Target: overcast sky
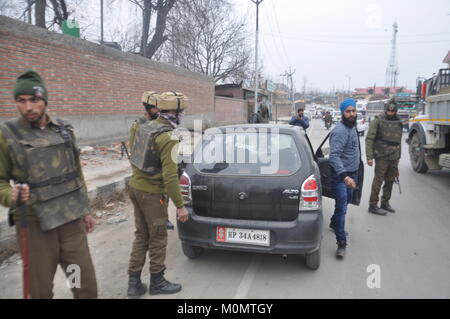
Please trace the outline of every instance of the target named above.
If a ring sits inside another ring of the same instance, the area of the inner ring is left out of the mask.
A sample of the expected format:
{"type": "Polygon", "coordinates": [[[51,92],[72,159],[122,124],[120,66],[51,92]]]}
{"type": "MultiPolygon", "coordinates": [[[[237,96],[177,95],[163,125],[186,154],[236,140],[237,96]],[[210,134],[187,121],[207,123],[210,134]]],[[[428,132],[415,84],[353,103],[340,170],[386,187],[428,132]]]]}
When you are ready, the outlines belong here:
{"type": "MultiPolygon", "coordinates": [[[[399,26],[397,52],[397,58],[399,69],[398,84],[414,89],[417,76],[429,77],[440,68],[445,67],[442,61],[450,49],[450,0],[354,0],[264,0],[260,5],[260,53],[266,74],[276,81],[282,81],[280,75],[290,67],[296,71],[294,77],[295,87],[299,92],[302,88],[305,76],[307,80],[307,89],[340,90],[351,88],[385,85],[385,75],[390,55],[393,24],[396,20],[399,26]]],[[[124,30],[140,22],[130,17],[140,17],[139,10],[127,0],[113,2],[106,0],[106,5],[114,3],[112,10],[105,9],[105,15],[109,15],[105,22],[105,39],[108,40],[108,31],[115,29],[124,30]]],[[[89,1],[89,8],[82,8],[78,13],[80,20],[91,21],[81,16],[97,17],[85,33],[88,38],[98,40],[99,12],[99,1],[89,1]]],[[[249,29],[254,38],[256,6],[251,0],[232,0],[236,6],[234,15],[246,17],[249,29]]]]}
{"type": "MultiPolygon", "coordinates": [[[[392,34],[392,26],[395,20],[399,26],[397,52],[399,71],[398,83],[413,88],[418,75],[428,77],[441,68],[445,66],[442,61],[450,49],[450,0],[420,1],[416,0],[265,0],[260,4],[260,49],[265,69],[275,80],[280,81],[279,75],[290,67],[296,70],[294,77],[296,87],[299,91],[303,84],[303,77],[307,76],[307,88],[334,89],[347,89],[350,81],[351,87],[384,86],[386,69],[389,60],[392,34]]],[[[240,12],[246,15],[253,27],[256,14],[256,5],[249,0],[234,0],[240,12]]]]}

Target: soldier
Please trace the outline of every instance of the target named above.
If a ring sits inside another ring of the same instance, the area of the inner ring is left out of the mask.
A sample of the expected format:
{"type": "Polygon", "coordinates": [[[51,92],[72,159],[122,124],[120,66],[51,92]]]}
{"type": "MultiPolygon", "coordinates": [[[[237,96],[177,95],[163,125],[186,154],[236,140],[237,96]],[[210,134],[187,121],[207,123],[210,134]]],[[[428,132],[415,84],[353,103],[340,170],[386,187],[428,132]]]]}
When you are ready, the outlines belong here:
{"type": "Polygon", "coordinates": [[[391,197],[393,185],[395,178],[399,176],[398,165],[401,154],[402,123],[397,116],[398,106],[393,98],[385,106],[385,113],[377,116],[371,121],[368,133],[366,139],[366,152],[367,162],[369,166],[373,166],[373,161],[375,158],[375,174],[372,186],[368,212],[385,216],[389,212],[394,213],[395,211],[390,205],[389,201],[391,197]],[[383,194],[381,200],[381,209],[378,205],[380,189],[384,181],[383,194]]]}
{"type": "Polygon", "coordinates": [[[18,241],[22,252],[29,252],[21,255],[23,260],[29,260],[29,282],[24,282],[24,286],[29,286],[29,292],[24,293],[26,298],[49,298],[53,297],[53,281],[58,263],[69,276],[74,269],[79,275],[79,285],[74,285],[72,292],[75,298],[97,298],[97,287],[95,273],[89,250],[86,232],[93,231],[94,221],[89,214],[87,192],[79,159],[79,152],[76,145],[72,127],[68,122],[55,118],[51,118],[46,112],[48,101],[48,92],[40,76],[34,70],[29,70],[18,77],[14,91],[14,97],[20,117],[4,122],[0,127],[0,204],[10,208],[10,223],[15,224],[18,237],[25,220],[28,233],[28,242],[18,241]],[[16,203],[20,194],[21,202],[26,203],[25,212],[26,216],[20,216],[16,203]],[[16,183],[14,187],[9,186],[11,180],[16,183]]]}
{"type": "Polygon", "coordinates": [[[151,104],[157,106],[161,113],[156,120],[142,123],[136,122],[131,129],[130,140],[132,169],[133,173],[129,183],[130,197],[134,207],[136,231],[129,264],[129,283],[127,295],[131,298],[135,298],[145,293],[147,286],[141,282],[141,274],[148,250],[150,259],[150,282],[149,293],[153,295],[158,294],[171,294],[181,291],[181,285],[169,282],[164,277],[167,240],[168,198],[170,197],[176,207],[177,220],[185,223],[188,219],[188,212],[184,205],[180,190],[176,159],[172,159],[172,154],[177,154],[179,140],[171,134],[180,122],[184,111],[187,107],[187,98],[179,93],[167,92],[160,95],[155,94],[149,97],[147,104],[151,104]]]}
{"type": "MultiPolygon", "coordinates": [[[[156,120],[160,115],[160,111],[154,103],[156,103],[155,99],[158,95],[158,93],[154,91],[146,91],[145,93],[144,91],[142,98],[142,102],[146,111],[146,112],[143,117],[137,120],[140,124],[142,124],[148,121],[156,120]]],[[[168,219],[167,224],[167,229],[172,230],[174,229],[174,226],[168,219]]]]}

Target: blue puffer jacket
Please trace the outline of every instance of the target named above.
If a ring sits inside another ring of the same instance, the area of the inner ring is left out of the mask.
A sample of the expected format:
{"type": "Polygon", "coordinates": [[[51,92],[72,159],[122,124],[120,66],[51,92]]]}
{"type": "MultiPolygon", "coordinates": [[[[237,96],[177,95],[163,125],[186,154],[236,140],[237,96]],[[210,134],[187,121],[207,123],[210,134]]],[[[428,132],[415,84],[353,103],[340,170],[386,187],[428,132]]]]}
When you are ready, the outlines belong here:
{"type": "Polygon", "coordinates": [[[348,173],[352,173],[357,171],[359,167],[361,156],[360,152],[359,139],[357,132],[355,128],[349,128],[341,122],[338,122],[330,135],[330,164],[336,174],[342,178],[346,177],[348,173]]]}

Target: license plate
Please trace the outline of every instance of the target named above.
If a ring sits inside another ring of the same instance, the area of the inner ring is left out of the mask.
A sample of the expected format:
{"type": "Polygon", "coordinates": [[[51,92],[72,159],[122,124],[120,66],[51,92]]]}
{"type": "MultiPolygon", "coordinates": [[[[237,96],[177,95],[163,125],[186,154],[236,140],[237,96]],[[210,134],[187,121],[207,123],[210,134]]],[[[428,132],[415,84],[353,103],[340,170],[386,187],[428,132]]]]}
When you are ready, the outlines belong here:
{"type": "Polygon", "coordinates": [[[221,242],[253,245],[266,246],[270,246],[270,231],[266,230],[242,229],[237,228],[217,227],[216,232],[216,241],[221,242]]]}

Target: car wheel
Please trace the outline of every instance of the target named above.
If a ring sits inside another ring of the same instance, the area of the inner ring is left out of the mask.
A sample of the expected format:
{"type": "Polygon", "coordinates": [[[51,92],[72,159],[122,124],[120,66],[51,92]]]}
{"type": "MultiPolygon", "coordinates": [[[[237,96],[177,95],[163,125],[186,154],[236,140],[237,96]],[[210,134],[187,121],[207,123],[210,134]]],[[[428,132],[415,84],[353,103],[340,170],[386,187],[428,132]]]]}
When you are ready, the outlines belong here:
{"type": "Polygon", "coordinates": [[[310,254],[307,254],[306,257],[305,263],[307,267],[308,268],[312,270],[316,270],[319,268],[321,260],[321,244],[318,249],[314,252],[310,254]]]}
{"type": "Polygon", "coordinates": [[[202,254],[203,250],[203,248],[197,246],[193,246],[185,243],[182,243],[182,249],[185,256],[191,259],[194,259],[198,257],[202,254]]]}

